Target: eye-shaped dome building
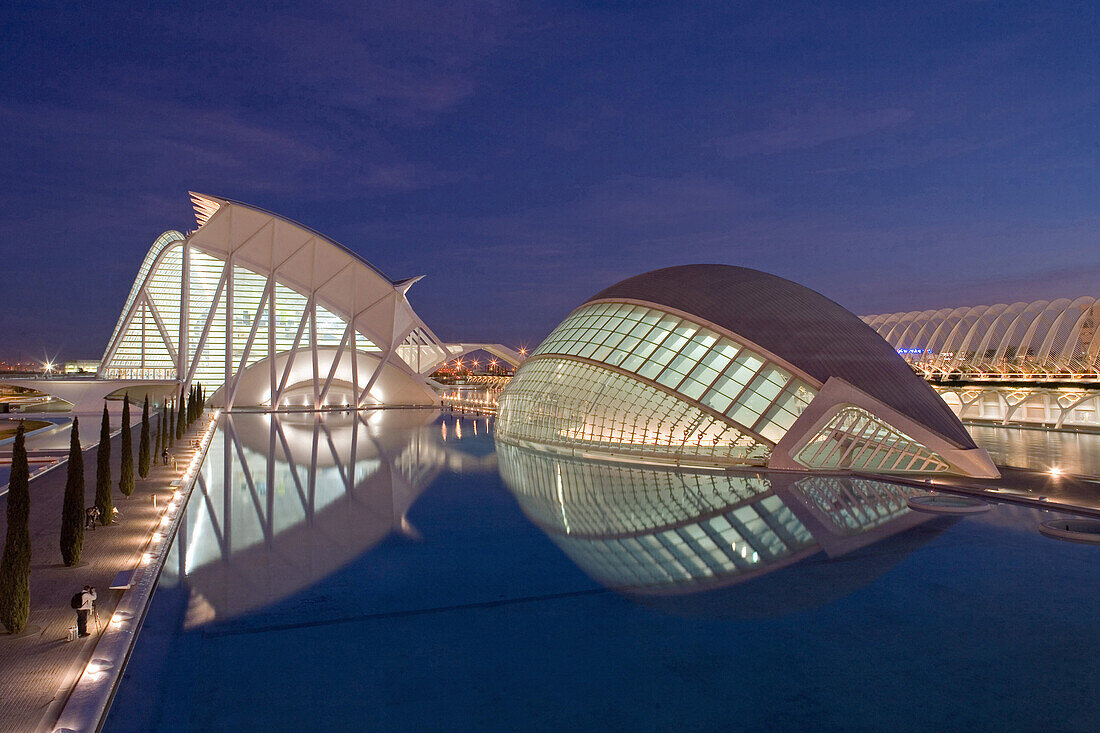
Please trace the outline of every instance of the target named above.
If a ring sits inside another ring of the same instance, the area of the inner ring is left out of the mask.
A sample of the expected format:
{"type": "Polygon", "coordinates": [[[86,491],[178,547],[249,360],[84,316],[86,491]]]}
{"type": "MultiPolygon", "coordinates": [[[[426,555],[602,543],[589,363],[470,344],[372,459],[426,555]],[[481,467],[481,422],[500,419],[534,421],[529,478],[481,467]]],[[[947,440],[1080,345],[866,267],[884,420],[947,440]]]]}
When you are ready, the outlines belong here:
{"type": "Polygon", "coordinates": [[[749,465],[802,470],[847,470],[907,474],[951,473],[978,477],[998,477],[996,467],[942,400],[877,333],[855,315],[813,290],[768,273],[725,265],[692,265],[667,268],[632,277],[601,291],[568,315],[519,370],[500,398],[496,435],[501,442],[574,455],[680,465],[749,465]]]}

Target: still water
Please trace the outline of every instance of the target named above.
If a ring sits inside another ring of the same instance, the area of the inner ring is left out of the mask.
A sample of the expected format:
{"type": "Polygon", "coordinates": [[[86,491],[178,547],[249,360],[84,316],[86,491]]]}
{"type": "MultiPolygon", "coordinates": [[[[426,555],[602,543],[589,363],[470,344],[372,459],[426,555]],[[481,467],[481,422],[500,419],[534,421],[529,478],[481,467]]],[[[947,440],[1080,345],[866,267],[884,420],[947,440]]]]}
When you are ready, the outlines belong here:
{"type": "Polygon", "coordinates": [[[1004,426],[968,425],[968,430],[979,444],[987,450],[998,465],[1042,471],[1057,467],[1067,473],[1081,476],[1100,477],[1100,435],[1093,433],[1081,433],[1069,431],[1053,431],[1004,426]]]}
{"type": "Polygon", "coordinates": [[[1034,526],[1052,514],[1005,504],[965,518],[919,514],[905,507],[911,489],[879,481],[805,475],[658,470],[556,457],[492,443],[491,421],[393,409],[349,415],[224,416],[110,714],[105,730],[927,730],[1095,730],[1100,713],[1099,549],[1040,537],[1034,526]]]}

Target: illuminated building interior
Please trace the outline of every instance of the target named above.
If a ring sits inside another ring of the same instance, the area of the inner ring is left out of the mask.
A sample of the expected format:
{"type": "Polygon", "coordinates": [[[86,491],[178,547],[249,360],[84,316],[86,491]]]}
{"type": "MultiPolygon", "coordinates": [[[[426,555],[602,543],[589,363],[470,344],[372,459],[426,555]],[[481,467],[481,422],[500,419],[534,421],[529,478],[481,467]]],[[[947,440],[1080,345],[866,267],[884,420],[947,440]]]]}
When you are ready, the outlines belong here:
{"type": "Polygon", "coordinates": [[[146,393],[156,403],[201,382],[212,406],[275,409],[323,409],[333,407],[422,406],[439,404],[439,395],[428,385],[428,377],[442,362],[477,349],[518,364],[523,355],[499,344],[443,344],[413,310],[406,293],[419,277],[393,281],[360,256],[311,229],[267,211],[235,201],[192,193],[197,229],[192,232],[167,231],[154,241],[140,267],[97,370],[97,379],[6,380],[10,384],[29,387],[63,400],[77,412],[98,409],[103,400],[128,392],[133,400],[146,393]]]}
{"type": "Polygon", "coordinates": [[[579,566],[602,585],[633,592],[663,594],[693,592],[739,583],[795,563],[823,551],[830,557],[841,556],[927,521],[907,508],[907,499],[921,491],[892,483],[852,477],[748,472],[685,471],[581,460],[500,444],[498,450],[500,473],[525,513],[579,566]]]}
{"type": "Polygon", "coordinates": [[[604,290],[572,312],[537,349],[500,396],[497,438],[503,442],[574,455],[686,465],[750,465],[797,469],[872,470],[885,473],[949,473],[978,476],[999,475],[986,453],[976,446],[956,416],[921,378],[859,318],[814,291],[766,273],[721,264],[667,268],[634,277],[604,290]]]}
{"type": "Polygon", "coordinates": [[[106,379],[178,380],[185,385],[200,382],[207,386],[215,405],[318,406],[329,404],[433,404],[434,397],[421,378],[449,354],[413,311],[404,295],[416,279],[394,282],[351,252],[311,230],[266,211],[224,199],[192,194],[199,227],[190,237],[170,230],[157,239],[143,262],[103,358],[99,375],[106,379]]]}

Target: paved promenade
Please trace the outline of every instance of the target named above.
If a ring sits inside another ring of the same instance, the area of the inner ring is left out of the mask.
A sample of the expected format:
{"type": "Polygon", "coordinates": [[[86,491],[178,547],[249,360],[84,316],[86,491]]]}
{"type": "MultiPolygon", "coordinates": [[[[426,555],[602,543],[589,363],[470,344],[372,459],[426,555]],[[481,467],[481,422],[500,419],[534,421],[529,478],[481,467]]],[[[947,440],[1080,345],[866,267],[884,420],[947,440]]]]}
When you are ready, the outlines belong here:
{"type": "MultiPolygon", "coordinates": [[[[140,414],[134,426],[135,489],[131,498],[123,498],[117,487],[120,470],[120,441],[117,435],[112,438],[112,468],[113,500],[121,515],[117,524],[86,531],[80,565],[69,569],[62,564],[59,546],[60,522],[67,469],[64,464],[30,482],[30,519],[32,542],[31,598],[30,616],[25,631],[13,636],[0,628],[0,731],[51,730],[69,691],[92,656],[99,635],[67,642],[68,628],[75,624],[75,613],[70,606],[70,597],[87,583],[97,588],[99,617],[106,625],[125,591],[108,589],[117,572],[136,567],[159,516],[152,502],[154,493],[161,508],[171,495],[170,483],[178,478],[187,462],[183,459],[189,440],[201,433],[204,423],[200,419],[171,452],[179,458],[178,467],[155,465],[145,481],[136,476],[140,414]]],[[[85,481],[85,507],[94,503],[96,451],[94,447],[84,451],[85,481]]],[[[0,500],[0,543],[6,531],[6,497],[0,500]]],[[[98,438],[98,424],[80,426],[85,440],[98,438]]]]}

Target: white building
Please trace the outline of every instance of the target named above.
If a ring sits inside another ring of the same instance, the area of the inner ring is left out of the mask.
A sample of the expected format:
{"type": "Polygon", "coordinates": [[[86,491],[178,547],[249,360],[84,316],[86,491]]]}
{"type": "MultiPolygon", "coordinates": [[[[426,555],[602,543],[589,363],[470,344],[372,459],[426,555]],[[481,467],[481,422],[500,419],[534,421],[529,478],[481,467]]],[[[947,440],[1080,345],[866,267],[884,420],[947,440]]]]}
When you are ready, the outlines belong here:
{"type": "Polygon", "coordinates": [[[235,201],[192,193],[198,229],[188,234],[169,230],[156,239],[141,265],[100,364],[97,379],[9,380],[73,403],[75,412],[100,409],[103,399],[120,398],[125,391],[137,402],[149,393],[156,403],[201,382],[213,406],[314,409],[347,405],[355,407],[437,405],[440,399],[425,380],[441,363],[474,349],[487,348],[506,357],[515,353],[499,344],[443,344],[412,309],[405,294],[419,278],[393,281],[361,257],[312,229],[264,210],[235,201]]]}
{"type": "Polygon", "coordinates": [[[881,337],[852,313],[814,291],[784,279],[750,269],[720,265],[695,265],[662,269],[630,278],[603,290],[571,313],[520,368],[500,398],[496,437],[501,442],[578,456],[689,466],[748,465],[801,470],[860,470],[881,473],[948,473],[995,478],[1000,473],[945,403],[881,337]]]}

